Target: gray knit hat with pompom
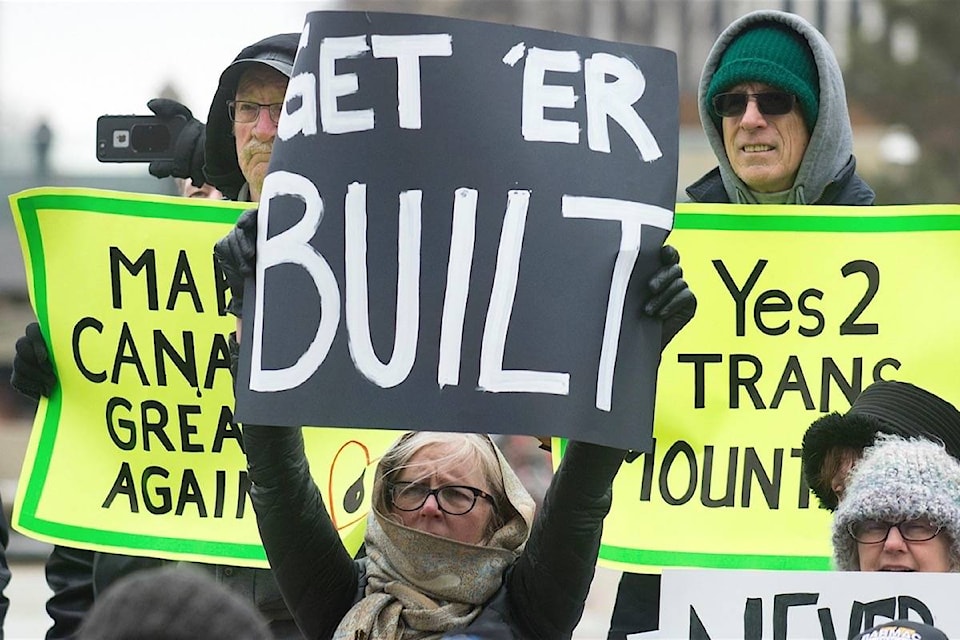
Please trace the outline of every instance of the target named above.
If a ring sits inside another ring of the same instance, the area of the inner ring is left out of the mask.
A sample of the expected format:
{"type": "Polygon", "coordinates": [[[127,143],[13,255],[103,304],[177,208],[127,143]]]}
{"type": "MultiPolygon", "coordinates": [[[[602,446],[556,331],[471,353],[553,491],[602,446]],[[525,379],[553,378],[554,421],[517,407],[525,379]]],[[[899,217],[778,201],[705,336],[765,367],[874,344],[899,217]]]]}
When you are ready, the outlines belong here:
{"type": "Polygon", "coordinates": [[[835,566],[840,571],[859,571],[857,544],[848,532],[847,525],[870,519],[893,522],[926,517],[933,523],[942,525],[951,542],[951,555],[955,566],[960,558],[960,462],[947,453],[942,445],[925,439],[905,439],[896,435],[878,434],[874,445],[865,449],[863,456],[850,473],[847,489],[834,515],[832,534],[835,566]]]}

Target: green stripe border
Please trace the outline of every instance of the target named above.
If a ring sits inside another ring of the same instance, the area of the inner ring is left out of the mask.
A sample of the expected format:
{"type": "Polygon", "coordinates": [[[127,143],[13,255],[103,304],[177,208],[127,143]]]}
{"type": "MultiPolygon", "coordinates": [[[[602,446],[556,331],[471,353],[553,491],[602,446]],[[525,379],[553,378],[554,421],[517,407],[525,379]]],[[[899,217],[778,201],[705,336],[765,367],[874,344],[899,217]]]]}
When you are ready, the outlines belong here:
{"type": "MultiPolygon", "coordinates": [[[[58,210],[67,215],[75,211],[137,217],[232,224],[249,203],[222,202],[215,204],[173,197],[155,196],[146,198],[142,195],[84,189],[59,188],[55,189],[33,189],[10,196],[11,208],[20,218],[29,251],[37,316],[49,345],[48,325],[47,282],[38,216],[40,210],[58,210]]],[[[821,215],[778,213],[792,207],[771,207],[772,213],[749,214],[722,213],[723,206],[678,204],[673,229],[682,230],[769,232],[872,233],[958,231],[960,225],[960,208],[954,205],[889,207],[917,213],[885,215],[821,215]]],[[[69,525],[39,518],[36,514],[41,490],[49,470],[49,461],[62,406],[61,394],[58,386],[49,399],[36,455],[17,524],[38,534],[106,545],[113,545],[145,550],[194,553],[198,555],[264,561],[265,555],[261,546],[124,533],[69,525]]],[[[816,556],[780,556],[749,554],[715,554],[633,549],[601,544],[600,558],[608,561],[648,566],[796,570],[830,570],[830,558],[816,556]]],[[[55,355],[51,349],[50,358],[55,363],[55,355]]],[[[877,210],[863,207],[864,212],[877,210]]]]}
{"type": "Polygon", "coordinates": [[[600,559],[619,563],[646,566],[658,566],[667,568],[686,567],[725,569],[790,570],[801,571],[827,571],[831,569],[831,561],[830,557],[814,556],[793,556],[750,554],[725,554],[646,550],[642,550],[602,544],[600,550],[600,559]]]}
{"type": "Polygon", "coordinates": [[[789,215],[700,213],[676,212],[673,230],[701,230],[724,231],[768,232],[865,233],[888,233],[954,231],[960,230],[960,214],[933,214],[870,216],[789,215]]]}

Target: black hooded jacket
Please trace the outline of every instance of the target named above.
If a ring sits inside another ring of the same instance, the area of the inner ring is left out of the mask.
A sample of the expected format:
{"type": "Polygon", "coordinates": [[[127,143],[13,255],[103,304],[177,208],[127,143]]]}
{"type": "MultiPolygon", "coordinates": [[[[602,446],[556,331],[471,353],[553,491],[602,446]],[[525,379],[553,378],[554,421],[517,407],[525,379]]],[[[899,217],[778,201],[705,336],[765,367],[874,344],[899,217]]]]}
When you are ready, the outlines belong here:
{"type": "Polygon", "coordinates": [[[227,101],[234,99],[240,76],[247,65],[237,63],[256,60],[269,63],[273,61],[292,67],[300,38],[299,32],[271,36],[243,49],[222,74],[208,114],[206,127],[204,172],[208,182],[216,187],[230,200],[238,200],[245,181],[238,162],[232,123],[228,113],[227,101]]]}

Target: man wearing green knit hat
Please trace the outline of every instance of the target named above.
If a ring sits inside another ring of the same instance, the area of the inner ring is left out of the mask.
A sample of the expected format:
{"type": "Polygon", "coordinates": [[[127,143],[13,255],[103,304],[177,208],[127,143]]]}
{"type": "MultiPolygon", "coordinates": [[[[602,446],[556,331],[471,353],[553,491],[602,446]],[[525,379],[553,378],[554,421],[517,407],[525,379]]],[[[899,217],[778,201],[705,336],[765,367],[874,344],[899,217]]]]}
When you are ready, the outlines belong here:
{"type": "MultiPolygon", "coordinates": [[[[763,83],[795,97],[808,131],[812,131],[816,123],[819,106],[819,77],[812,52],[799,34],[776,23],[769,23],[746,32],[731,43],[722,56],[720,65],[712,77],[706,95],[708,104],[713,105],[717,95],[735,90],[741,84],[763,83]]],[[[713,120],[715,125],[720,122],[720,116],[714,108],[713,120]]]]}
{"type": "MultiPolygon", "coordinates": [[[[685,190],[693,202],[749,204],[873,205],[874,191],[856,174],[856,162],[852,152],[852,134],[841,71],[833,51],[823,35],[804,19],[789,12],[762,10],[746,14],[729,25],[719,36],[706,59],[699,86],[698,105],[703,128],[719,165],[685,190]]],[[[621,578],[607,640],[622,640],[629,634],[655,630],[659,628],[660,575],[625,572],[621,578]]],[[[676,429],[694,429],[703,425],[676,425],[676,429]]]]}
{"type": "Polygon", "coordinates": [[[695,202],[873,205],[874,193],[856,173],[856,163],[852,151],[852,134],[841,72],[833,51],[821,33],[798,15],[777,11],[755,11],[733,22],[718,38],[706,60],[699,87],[699,110],[704,130],[720,165],[688,188],[687,193],[695,202]]]}

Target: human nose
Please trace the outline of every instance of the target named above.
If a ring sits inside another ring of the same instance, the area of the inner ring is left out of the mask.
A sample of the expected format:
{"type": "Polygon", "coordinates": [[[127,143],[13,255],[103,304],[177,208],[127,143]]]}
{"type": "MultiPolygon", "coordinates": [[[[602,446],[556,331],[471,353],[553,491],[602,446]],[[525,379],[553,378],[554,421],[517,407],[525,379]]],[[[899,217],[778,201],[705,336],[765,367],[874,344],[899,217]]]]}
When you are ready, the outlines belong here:
{"type": "Polygon", "coordinates": [[[900,532],[898,527],[892,526],[889,530],[886,538],[884,541],[884,550],[893,551],[901,550],[906,547],[906,543],[900,532]]]}
{"type": "Polygon", "coordinates": [[[744,113],[741,117],[741,126],[748,128],[754,128],[761,127],[766,125],[766,121],[762,113],[759,108],[756,97],[752,95],[748,95],[744,113]]]}
{"type": "Polygon", "coordinates": [[[277,130],[277,126],[270,117],[269,108],[265,105],[261,105],[258,112],[253,131],[254,135],[259,139],[265,141],[274,138],[277,130]]]}
{"type": "Polygon", "coordinates": [[[442,511],[439,506],[438,495],[435,493],[431,493],[426,498],[419,511],[424,515],[431,516],[440,515],[442,511]]]}

